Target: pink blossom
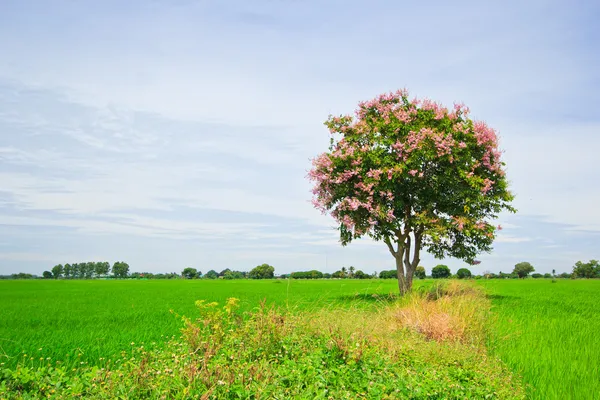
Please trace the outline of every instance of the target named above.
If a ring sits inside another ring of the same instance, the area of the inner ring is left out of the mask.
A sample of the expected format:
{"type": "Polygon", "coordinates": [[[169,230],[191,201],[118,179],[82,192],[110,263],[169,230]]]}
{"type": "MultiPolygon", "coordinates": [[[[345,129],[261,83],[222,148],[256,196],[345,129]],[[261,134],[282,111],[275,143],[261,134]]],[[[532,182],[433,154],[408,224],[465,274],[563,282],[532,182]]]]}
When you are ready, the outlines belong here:
{"type": "Polygon", "coordinates": [[[414,176],[419,172],[416,170],[409,170],[411,171],[407,172],[413,176],[414,176]]]}
{"type": "Polygon", "coordinates": [[[497,230],[501,231],[503,229],[501,225],[498,225],[497,228],[497,230]]]}
{"type": "Polygon", "coordinates": [[[484,186],[481,190],[483,194],[486,194],[491,188],[494,183],[494,181],[493,181],[488,178],[487,177],[484,181],[484,186]]]}

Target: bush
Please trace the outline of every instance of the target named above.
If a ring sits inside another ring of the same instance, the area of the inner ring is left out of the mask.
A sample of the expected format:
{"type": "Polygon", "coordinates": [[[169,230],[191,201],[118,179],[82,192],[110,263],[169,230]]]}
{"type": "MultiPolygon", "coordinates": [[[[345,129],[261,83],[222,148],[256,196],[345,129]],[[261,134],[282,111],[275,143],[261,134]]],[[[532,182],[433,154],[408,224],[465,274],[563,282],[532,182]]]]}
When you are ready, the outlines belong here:
{"type": "Polygon", "coordinates": [[[537,279],[544,277],[541,273],[533,273],[531,276],[532,278],[537,279]]]}
{"type": "Polygon", "coordinates": [[[449,268],[445,265],[438,265],[432,269],[432,278],[437,279],[444,278],[448,278],[451,276],[451,272],[449,268]]]}

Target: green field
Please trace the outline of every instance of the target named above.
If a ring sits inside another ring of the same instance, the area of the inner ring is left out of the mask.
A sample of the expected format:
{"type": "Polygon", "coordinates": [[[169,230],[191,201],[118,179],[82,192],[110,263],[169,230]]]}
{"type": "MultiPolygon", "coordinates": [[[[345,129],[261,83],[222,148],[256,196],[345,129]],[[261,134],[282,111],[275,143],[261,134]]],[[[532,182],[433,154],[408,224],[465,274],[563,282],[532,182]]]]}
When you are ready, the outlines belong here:
{"type": "MultiPolygon", "coordinates": [[[[394,280],[238,281],[175,280],[171,281],[91,281],[0,281],[0,356],[5,366],[14,366],[23,356],[63,361],[71,366],[83,362],[98,364],[100,360],[116,356],[133,343],[164,343],[167,337],[180,335],[181,321],[169,312],[193,316],[198,312],[193,301],[201,299],[223,303],[230,297],[240,298],[241,310],[252,310],[263,300],[293,312],[315,312],[338,309],[374,311],[383,304],[369,295],[393,293],[398,289],[394,280]]],[[[600,280],[560,280],[556,283],[543,279],[531,280],[491,280],[478,282],[487,292],[492,305],[488,348],[499,357],[528,384],[528,397],[539,399],[593,399],[600,390],[600,288],[600,280]]],[[[416,286],[430,285],[432,281],[417,281],[416,286]]]]}
{"type": "Polygon", "coordinates": [[[133,343],[160,341],[167,336],[178,335],[181,324],[169,311],[190,316],[196,315],[194,301],[201,300],[223,302],[229,297],[240,298],[242,310],[249,310],[257,306],[263,298],[269,303],[295,310],[307,310],[338,306],[370,306],[374,303],[354,300],[353,296],[357,294],[389,293],[397,289],[397,283],[390,280],[283,281],[211,280],[125,280],[119,281],[81,280],[36,281],[23,280],[19,281],[0,281],[0,355],[8,365],[14,365],[21,353],[61,360],[69,359],[92,362],[118,354],[123,349],[133,343]]]}
{"type": "Polygon", "coordinates": [[[491,280],[482,282],[492,299],[492,309],[496,318],[493,325],[494,333],[490,347],[515,371],[519,373],[531,386],[530,397],[537,399],[598,399],[600,394],[600,280],[559,280],[555,283],[547,279],[531,280],[491,280]]]}

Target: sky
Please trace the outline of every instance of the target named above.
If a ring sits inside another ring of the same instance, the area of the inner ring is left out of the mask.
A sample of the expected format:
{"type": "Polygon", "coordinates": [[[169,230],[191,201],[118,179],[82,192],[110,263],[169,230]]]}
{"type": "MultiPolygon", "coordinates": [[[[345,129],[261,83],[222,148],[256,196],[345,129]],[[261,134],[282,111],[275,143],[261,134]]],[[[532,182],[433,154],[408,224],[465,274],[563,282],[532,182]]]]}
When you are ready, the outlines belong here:
{"type": "MultiPolygon", "coordinates": [[[[273,265],[277,274],[313,269],[329,272],[351,265],[368,273],[394,268],[394,260],[383,243],[362,239],[342,248],[332,218],[312,208],[308,172],[311,158],[328,149],[329,133],[323,123],[329,115],[351,114],[359,102],[399,88],[445,103],[464,102],[473,114],[498,131],[517,214],[502,214],[497,222],[504,226],[490,254],[482,254],[472,272],[510,272],[518,261],[530,261],[538,272],[570,271],[577,260],[600,259],[600,165],[598,158],[600,139],[600,3],[593,1],[438,1],[423,2],[332,0],[211,0],[54,1],[0,0],[0,275],[21,272],[40,274],[58,263],[123,260],[138,272],[179,272],[184,268],[249,270],[263,262],[273,265]]],[[[429,271],[440,262],[455,270],[467,264],[457,259],[438,260],[424,253],[421,264],[429,271]]]]}

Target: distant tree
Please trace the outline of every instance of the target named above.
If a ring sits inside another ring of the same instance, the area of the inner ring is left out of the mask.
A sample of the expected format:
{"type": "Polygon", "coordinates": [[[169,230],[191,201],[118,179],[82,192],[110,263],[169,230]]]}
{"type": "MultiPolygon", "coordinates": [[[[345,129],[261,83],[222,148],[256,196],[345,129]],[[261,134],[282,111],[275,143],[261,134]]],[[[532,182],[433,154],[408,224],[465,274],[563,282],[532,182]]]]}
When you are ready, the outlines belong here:
{"type": "Polygon", "coordinates": [[[231,273],[232,271],[228,268],[227,268],[223,270],[217,275],[220,277],[224,277],[228,272],[231,273]]]}
{"type": "Polygon", "coordinates": [[[424,267],[422,266],[418,266],[415,270],[415,271],[414,275],[419,279],[425,279],[426,277],[426,271],[424,267]]]}
{"type": "Polygon", "coordinates": [[[343,273],[343,277],[344,279],[347,275],[347,271],[346,267],[342,267],[341,269],[342,275],[343,273]]]}
{"type": "Polygon", "coordinates": [[[184,278],[188,279],[192,279],[196,278],[197,274],[197,270],[195,268],[189,267],[185,267],[181,274],[184,278]]]}
{"type": "Polygon", "coordinates": [[[250,279],[272,279],[274,276],[274,267],[271,266],[267,264],[263,264],[256,267],[250,271],[249,276],[250,279]]]}
{"type": "Polygon", "coordinates": [[[346,273],[341,270],[337,270],[339,271],[335,271],[331,276],[332,278],[337,279],[342,279],[346,277],[346,273]]]}
{"type": "Polygon", "coordinates": [[[535,279],[543,278],[543,275],[540,273],[534,273],[530,276],[535,279]]]}
{"type": "Polygon", "coordinates": [[[110,271],[110,263],[108,262],[96,262],[95,265],[95,275],[99,277],[103,277],[109,275],[110,271]]]}
{"type": "Polygon", "coordinates": [[[223,279],[231,280],[236,279],[243,279],[245,278],[243,273],[239,271],[228,271],[223,275],[223,279]]]}
{"type": "Polygon", "coordinates": [[[44,271],[42,276],[43,276],[44,279],[52,279],[53,277],[53,276],[52,272],[48,271],[44,271]]]}
{"type": "Polygon", "coordinates": [[[350,266],[349,269],[349,277],[352,278],[354,274],[355,271],[355,267],[354,266],[350,266]]]}
{"type": "Polygon", "coordinates": [[[217,279],[219,277],[217,272],[214,270],[209,270],[204,276],[204,278],[209,279],[217,279]]]}
{"type": "Polygon", "coordinates": [[[553,276],[557,275],[555,273],[555,269],[553,269],[552,272],[552,276],[553,276]]]}
{"type": "Polygon", "coordinates": [[[573,268],[572,274],[578,278],[595,278],[600,277],[600,263],[596,260],[591,260],[585,264],[581,261],[576,262],[575,266],[573,268]]]}
{"type": "Polygon", "coordinates": [[[129,272],[129,265],[125,262],[121,262],[119,261],[114,263],[112,268],[113,274],[116,278],[125,278],[128,276],[129,272]]]}
{"type": "Polygon", "coordinates": [[[535,271],[534,267],[528,262],[521,262],[517,264],[516,264],[512,274],[516,275],[520,278],[524,278],[527,277],[530,273],[535,271]]]}
{"type": "Polygon", "coordinates": [[[544,273],[544,278],[552,278],[554,274],[546,273],[545,275],[544,273]]]}
{"type": "Polygon", "coordinates": [[[356,270],[352,275],[354,279],[369,279],[372,277],[360,270],[356,270]]]}
{"type": "Polygon", "coordinates": [[[448,278],[451,276],[451,272],[449,268],[445,265],[438,265],[432,269],[432,278],[437,279],[444,278],[448,278]]]}
{"type": "Polygon", "coordinates": [[[317,270],[312,270],[310,271],[300,271],[294,272],[289,276],[293,279],[319,279],[323,278],[323,273],[317,270]]]}
{"type": "Polygon", "coordinates": [[[572,274],[570,274],[565,272],[560,274],[559,273],[558,277],[566,279],[568,279],[572,277],[572,274]]]}
{"type": "Polygon", "coordinates": [[[324,279],[330,279],[332,278],[332,274],[328,273],[324,273],[323,276],[324,279]]]}
{"type": "Polygon", "coordinates": [[[384,270],[379,273],[379,278],[382,279],[397,279],[397,271],[395,270],[384,270]]]}
{"type": "Polygon", "coordinates": [[[14,279],[33,279],[34,277],[34,275],[27,273],[19,272],[21,273],[13,274],[12,273],[11,278],[14,279]]]}
{"type": "Polygon", "coordinates": [[[471,278],[472,274],[470,270],[466,268],[460,268],[457,272],[456,274],[458,279],[466,279],[471,278]]]}
{"type": "Polygon", "coordinates": [[[64,265],[63,272],[66,279],[70,279],[72,276],[72,266],[68,263],[67,263],[64,265]]]}
{"type": "Polygon", "coordinates": [[[54,278],[54,279],[58,279],[62,277],[64,268],[62,264],[57,264],[59,265],[55,265],[52,269],[52,274],[54,278]]]}

